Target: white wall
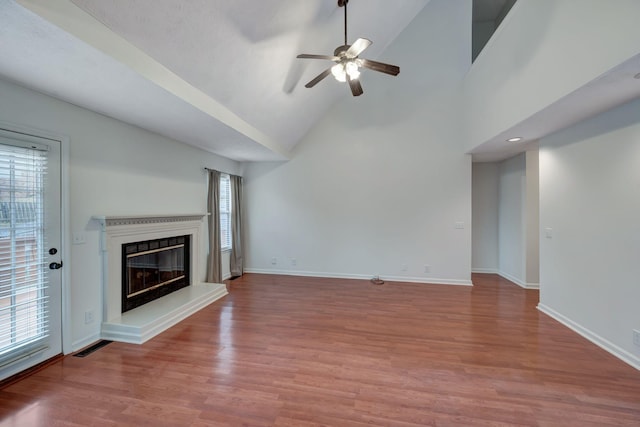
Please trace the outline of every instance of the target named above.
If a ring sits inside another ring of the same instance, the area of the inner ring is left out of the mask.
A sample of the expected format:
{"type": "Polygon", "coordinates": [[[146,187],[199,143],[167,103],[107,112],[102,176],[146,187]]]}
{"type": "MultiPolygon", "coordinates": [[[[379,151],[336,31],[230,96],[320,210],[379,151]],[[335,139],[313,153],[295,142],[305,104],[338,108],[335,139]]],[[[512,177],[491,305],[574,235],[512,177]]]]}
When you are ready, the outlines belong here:
{"type": "Polygon", "coordinates": [[[539,199],[538,182],[539,178],[538,161],[538,149],[525,152],[499,163],[498,182],[498,273],[504,277],[525,288],[539,288],[539,199]]]}
{"type": "MultiPolygon", "coordinates": [[[[70,208],[67,213],[71,219],[68,240],[72,231],[85,233],[86,244],[71,246],[71,260],[65,260],[66,277],[70,277],[72,338],[74,350],[98,338],[101,315],[101,279],[98,225],[91,220],[91,215],[126,215],[195,213],[206,212],[206,183],[205,166],[236,174],[240,173],[238,163],[168,139],[141,129],[0,80],[0,120],[46,131],[70,138],[69,154],[70,208]],[[87,309],[94,311],[96,322],[84,324],[84,313],[87,309]]],[[[207,249],[203,248],[200,265],[204,266],[207,249]]],[[[204,279],[205,271],[195,276],[204,279]]]]}
{"type": "Polygon", "coordinates": [[[634,0],[605,1],[601,0],[518,0],[475,62],[465,81],[466,126],[467,130],[466,149],[470,150],[517,124],[637,54],[640,35],[640,27],[637,23],[640,15],[640,1],[634,0]]]}
{"type": "MultiPolygon", "coordinates": [[[[458,91],[460,83],[470,64],[470,39],[471,1],[432,0],[378,61],[400,64],[402,72],[395,78],[365,70],[361,78],[365,94],[358,98],[351,97],[345,84],[345,95],[300,143],[289,162],[284,164],[247,164],[244,174],[245,181],[247,249],[246,260],[248,270],[345,277],[369,277],[378,274],[383,278],[470,284],[471,247],[471,160],[462,153],[458,91]],[[465,229],[455,229],[455,222],[464,222],[465,229]],[[430,273],[425,273],[424,265],[430,265],[430,273]]],[[[312,89],[319,91],[338,82],[328,79],[312,89]]]]}
{"type": "Polygon", "coordinates": [[[640,346],[634,345],[632,339],[632,329],[640,330],[640,287],[638,283],[640,275],[640,199],[638,193],[640,179],[640,99],[543,139],[540,144],[540,220],[543,236],[540,243],[540,308],[610,351],[640,369],[640,346]],[[552,228],[552,238],[545,238],[545,228],[552,228]]]}
{"type": "Polygon", "coordinates": [[[499,259],[498,263],[499,273],[510,280],[521,285],[526,283],[525,271],[526,263],[526,239],[525,230],[526,206],[525,202],[526,192],[526,169],[525,154],[523,153],[499,163],[499,193],[498,214],[499,226],[498,233],[499,259]]]}
{"type": "Polygon", "coordinates": [[[539,150],[525,151],[526,175],[525,182],[525,245],[526,257],[525,278],[527,287],[539,287],[539,201],[539,150]]]}
{"type": "Polygon", "coordinates": [[[501,162],[473,163],[473,193],[472,197],[473,217],[472,267],[474,272],[483,273],[497,273],[519,285],[526,288],[537,288],[539,284],[539,190],[538,150],[531,150],[501,162]]]}
{"type": "Polygon", "coordinates": [[[472,268],[473,272],[498,273],[498,216],[499,194],[499,164],[495,162],[488,163],[473,163],[472,170],[472,268]]]}

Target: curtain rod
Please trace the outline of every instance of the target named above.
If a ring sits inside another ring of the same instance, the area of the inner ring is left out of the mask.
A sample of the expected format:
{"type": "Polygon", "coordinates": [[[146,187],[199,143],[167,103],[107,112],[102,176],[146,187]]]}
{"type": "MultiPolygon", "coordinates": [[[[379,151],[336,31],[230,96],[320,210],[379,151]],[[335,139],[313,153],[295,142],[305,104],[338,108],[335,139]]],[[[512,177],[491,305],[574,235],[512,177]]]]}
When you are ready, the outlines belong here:
{"type": "Polygon", "coordinates": [[[207,171],[213,171],[217,172],[231,176],[235,176],[242,177],[239,175],[237,175],[225,172],[219,171],[218,170],[206,167],[204,167],[204,170],[207,171]]]}

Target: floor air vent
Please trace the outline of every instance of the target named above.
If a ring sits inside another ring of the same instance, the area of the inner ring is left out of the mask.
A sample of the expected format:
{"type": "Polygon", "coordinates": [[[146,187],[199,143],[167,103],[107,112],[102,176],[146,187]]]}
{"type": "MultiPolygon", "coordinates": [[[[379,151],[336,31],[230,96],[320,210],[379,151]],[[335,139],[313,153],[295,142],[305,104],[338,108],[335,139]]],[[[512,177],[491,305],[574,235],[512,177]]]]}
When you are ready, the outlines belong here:
{"type": "Polygon", "coordinates": [[[85,357],[103,347],[113,342],[113,341],[106,340],[102,340],[94,344],[75,354],[74,353],[74,357],[81,357],[81,358],[85,357]]]}

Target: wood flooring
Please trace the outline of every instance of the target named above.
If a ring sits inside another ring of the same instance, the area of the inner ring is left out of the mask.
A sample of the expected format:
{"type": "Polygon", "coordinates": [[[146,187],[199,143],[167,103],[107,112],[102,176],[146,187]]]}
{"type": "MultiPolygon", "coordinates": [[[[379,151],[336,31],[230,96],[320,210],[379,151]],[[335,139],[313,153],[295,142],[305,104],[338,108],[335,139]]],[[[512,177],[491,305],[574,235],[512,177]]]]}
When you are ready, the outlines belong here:
{"type": "Polygon", "coordinates": [[[399,426],[640,426],[640,373],[537,310],[538,291],[522,289],[495,275],[474,275],[474,287],[395,283],[377,286],[365,281],[248,274],[229,283],[230,294],[141,346],[114,342],[83,358],[67,356],[29,377],[0,390],[0,426],[399,426]]]}

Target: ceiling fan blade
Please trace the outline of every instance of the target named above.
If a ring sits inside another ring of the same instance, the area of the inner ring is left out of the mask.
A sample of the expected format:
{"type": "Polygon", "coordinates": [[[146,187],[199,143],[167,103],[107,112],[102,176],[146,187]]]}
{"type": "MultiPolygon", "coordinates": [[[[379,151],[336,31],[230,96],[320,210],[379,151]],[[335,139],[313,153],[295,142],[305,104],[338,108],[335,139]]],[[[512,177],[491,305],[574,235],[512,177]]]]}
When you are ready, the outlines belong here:
{"type": "Polygon", "coordinates": [[[349,48],[346,52],[346,55],[351,58],[354,58],[358,56],[366,49],[372,44],[372,41],[364,38],[358,38],[349,48]]]}
{"type": "Polygon", "coordinates": [[[320,74],[306,84],[305,87],[310,88],[314,86],[329,75],[330,73],[331,75],[331,68],[328,68],[320,74]]]}
{"type": "Polygon", "coordinates": [[[393,65],[365,59],[359,59],[358,62],[361,66],[372,70],[384,73],[395,76],[399,74],[400,70],[398,66],[393,65]]]}
{"type": "Polygon", "coordinates": [[[363,94],[363,90],[361,85],[359,79],[351,79],[348,74],[346,76],[353,96],[359,96],[363,94]]]}
{"type": "Polygon", "coordinates": [[[297,54],[297,58],[306,59],[321,59],[328,60],[336,62],[340,60],[339,58],[335,56],[325,55],[303,54],[299,54],[298,56],[297,54]]]}

